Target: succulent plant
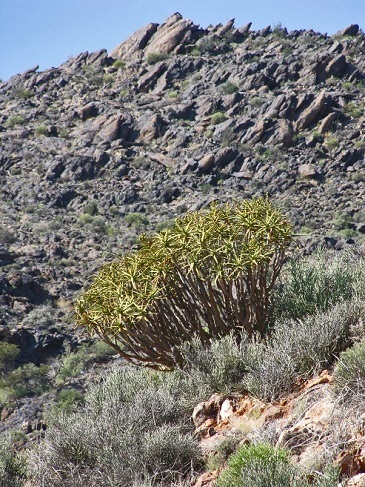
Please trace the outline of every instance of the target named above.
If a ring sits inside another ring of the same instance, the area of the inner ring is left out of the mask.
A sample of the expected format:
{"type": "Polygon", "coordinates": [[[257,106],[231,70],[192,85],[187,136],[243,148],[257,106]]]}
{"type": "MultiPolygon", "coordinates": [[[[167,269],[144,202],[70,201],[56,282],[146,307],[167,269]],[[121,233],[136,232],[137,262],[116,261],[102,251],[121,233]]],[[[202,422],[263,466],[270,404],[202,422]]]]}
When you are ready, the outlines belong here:
{"type": "Polygon", "coordinates": [[[155,235],[142,234],[139,239],[139,250],[125,254],[113,263],[105,265],[95,277],[89,288],[76,303],[76,321],[97,334],[129,361],[153,367],[170,369],[177,365],[183,365],[179,349],[180,345],[196,336],[206,345],[214,337],[223,336],[234,330],[238,332],[245,330],[248,335],[265,334],[270,310],[270,293],[283,263],[285,249],[292,239],[291,225],[279,210],[275,209],[267,199],[255,199],[224,205],[212,204],[208,210],[188,213],[183,217],[175,220],[174,226],[155,235]]]}

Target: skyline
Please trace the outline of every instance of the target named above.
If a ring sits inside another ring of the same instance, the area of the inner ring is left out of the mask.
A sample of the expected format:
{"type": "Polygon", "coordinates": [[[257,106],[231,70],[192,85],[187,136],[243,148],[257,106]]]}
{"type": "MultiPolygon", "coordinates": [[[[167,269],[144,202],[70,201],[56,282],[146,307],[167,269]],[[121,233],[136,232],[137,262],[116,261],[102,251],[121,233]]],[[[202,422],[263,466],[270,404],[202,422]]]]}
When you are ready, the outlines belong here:
{"type": "Polygon", "coordinates": [[[140,28],[151,22],[162,23],[171,15],[176,12],[205,28],[211,24],[223,24],[234,17],[236,28],[252,22],[252,30],[258,30],[267,26],[280,24],[289,30],[308,29],[331,35],[351,24],[358,23],[361,29],[365,27],[365,7],[362,0],[322,0],[320,4],[317,0],[298,1],[294,4],[291,0],[283,0],[275,3],[269,0],[232,0],[225,3],[215,0],[203,0],[197,4],[185,4],[179,0],[156,0],[148,2],[144,0],[134,0],[133,5],[127,0],[105,0],[102,5],[98,0],[52,0],[51,4],[43,0],[1,0],[0,31],[0,79],[5,80],[38,64],[41,71],[53,67],[57,67],[71,57],[86,51],[93,52],[105,47],[109,52],[140,28]]]}

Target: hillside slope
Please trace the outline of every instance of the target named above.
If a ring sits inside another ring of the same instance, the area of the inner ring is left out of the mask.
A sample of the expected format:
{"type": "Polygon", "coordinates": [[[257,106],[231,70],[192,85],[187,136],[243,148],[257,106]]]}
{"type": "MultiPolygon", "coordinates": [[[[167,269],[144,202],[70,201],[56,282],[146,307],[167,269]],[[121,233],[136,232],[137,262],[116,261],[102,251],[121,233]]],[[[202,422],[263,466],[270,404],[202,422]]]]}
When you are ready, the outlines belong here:
{"type": "Polygon", "coordinates": [[[149,24],[110,52],[83,53],[56,68],[41,72],[35,67],[0,85],[0,338],[20,346],[20,361],[40,364],[59,354],[68,343],[72,349],[86,339],[64,318],[76,294],[100,265],[134,244],[138,233],[164,228],[172,218],[191,210],[200,209],[214,200],[224,201],[268,194],[292,221],[301,234],[304,252],[310,252],[317,243],[340,249],[347,243],[363,243],[365,232],[365,123],[364,112],[365,36],[356,24],[332,36],[304,30],[289,32],[280,26],[252,32],[249,24],[237,29],[233,23],[203,28],[175,13],[161,25],[149,24]]]}

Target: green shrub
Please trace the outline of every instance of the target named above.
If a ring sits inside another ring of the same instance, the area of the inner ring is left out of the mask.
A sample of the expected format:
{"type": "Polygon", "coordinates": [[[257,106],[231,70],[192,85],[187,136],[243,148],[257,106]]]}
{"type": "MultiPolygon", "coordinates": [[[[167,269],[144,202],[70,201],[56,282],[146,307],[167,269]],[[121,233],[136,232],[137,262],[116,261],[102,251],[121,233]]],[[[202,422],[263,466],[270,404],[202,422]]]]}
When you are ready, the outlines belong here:
{"type": "Polygon", "coordinates": [[[9,244],[14,243],[17,239],[18,238],[14,235],[12,231],[8,229],[5,225],[1,225],[0,223],[0,242],[2,243],[9,244]]]}
{"type": "Polygon", "coordinates": [[[229,393],[233,391],[242,389],[242,378],[246,370],[246,353],[249,341],[246,335],[242,335],[238,341],[232,334],[222,338],[212,341],[209,347],[203,345],[200,340],[196,337],[191,341],[183,344],[180,349],[185,365],[183,372],[188,374],[193,382],[197,384],[206,384],[209,392],[211,391],[223,393],[229,393]]]}
{"type": "Polygon", "coordinates": [[[155,53],[149,53],[146,58],[146,62],[150,65],[152,65],[156,64],[161,61],[165,60],[167,58],[167,54],[163,53],[159,53],[153,52],[155,53]]]}
{"type": "Polygon", "coordinates": [[[364,113],[364,111],[363,107],[359,106],[354,102],[349,102],[344,108],[344,112],[348,115],[353,118],[357,118],[361,117],[364,113]]]}
{"type": "Polygon", "coordinates": [[[301,471],[299,467],[291,464],[289,452],[285,449],[277,448],[265,443],[242,446],[238,451],[229,458],[227,468],[223,470],[216,483],[216,487],[241,487],[245,486],[254,487],[333,487],[338,484],[339,478],[339,472],[336,468],[329,467],[322,473],[311,474],[307,480],[305,473],[301,471]]]}
{"type": "Polygon", "coordinates": [[[339,146],[339,139],[336,137],[331,137],[326,140],[326,145],[328,149],[329,150],[331,151],[335,149],[339,146]]]}
{"type": "Polygon", "coordinates": [[[175,373],[167,374],[153,372],[145,369],[129,367],[121,367],[104,376],[100,382],[90,387],[85,397],[85,405],[75,412],[68,414],[61,414],[53,420],[45,435],[45,439],[29,453],[29,468],[32,481],[55,487],[64,487],[78,485],[84,487],[131,485],[138,475],[142,483],[152,478],[156,483],[161,482],[165,485],[175,485],[174,481],[190,473],[199,461],[199,453],[197,441],[190,432],[191,397],[185,394],[186,386],[181,375],[175,373]]]}
{"type": "Polygon", "coordinates": [[[121,59],[118,59],[114,61],[113,66],[114,68],[119,69],[124,68],[126,66],[126,62],[125,61],[121,59]]]}
{"type": "Polygon", "coordinates": [[[56,403],[56,409],[59,411],[63,411],[69,413],[75,409],[84,402],[84,397],[83,393],[75,389],[63,389],[57,394],[56,403]]]}
{"type": "Polygon", "coordinates": [[[24,117],[16,115],[16,116],[9,117],[8,121],[7,119],[7,124],[9,127],[13,127],[17,125],[24,125],[25,121],[24,117]]]}
{"type": "Polygon", "coordinates": [[[47,305],[40,305],[36,307],[32,310],[24,317],[23,321],[23,325],[34,328],[35,327],[43,329],[52,326],[54,326],[58,319],[60,319],[61,312],[50,305],[46,304],[47,305]]]}
{"type": "Polygon", "coordinates": [[[264,103],[264,100],[259,96],[253,96],[250,100],[250,104],[254,107],[258,108],[259,107],[264,103]]]}
{"type": "Polygon", "coordinates": [[[56,385],[61,385],[65,383],[68,379],[78,377],[85,368],[87,363],[92,359],[89,349],[88,345],[83,345],[76,351],[72,352],[68,349],[61,359],[61,363],[59,369],[55,378],[56,385]]]}
{"type": "Polygon", "coordinates": [[[136,212],[130,212],[132,213],[128,213],[125,217],[125,223],[130,226],[131,225],[138,227],[145,226],[149,224],[149,220],[148,219],[144,214],[136,212]]]}
{"type": "Polygon", "coordinates": [[[220,86],[220,88],[224,94],[233,94],[237,92],[239,88],[238,87],[237,85],[233,83],[228,81],[220,86]]]}
{"type": "Polygon", "coordinates": [[[339,395],[344,400],[354,399],[361,397],[363,402],[365,395],[365,342],[363,339],[361,342],[357,343],[351,348],[343,352],[340,356],[334,370],[334,394],[339,395]]]}
{"type": "Polygon", "coordinates": [[[227,120],[227,116],[223,113],[221,112],[217,112],[213,114],[212,114],[210,118],[211,122],[213,125],[217,125],[227,120]]]}
{"type": "Polygon", "coordinates": [[[243,386],[254,395],[264,400],[272,401],[290,391],[298,377],[303,377],[307,378],[331,364],[337,355],[350,344],[350,328],[356,325],[361,315],[362,304],[355,301],[342,303],[327,311],[313,316],[307,316],[299,320],[285,320],[277,323],[273,332],[268,340],[254,342],[247,347],[245,358],[245,368],[247,372],[243,379],[243,386]]]}
{"type": "Polygon", "coordinates": [[[267,444],[258,444],[254,445],[245,445],[229,458],[227,467],[218,478],[217,483],[217,487],[240,487],[244,486],[257,487],[288,487],[294,485],[297,475],[296,471],[290,464],[290,459],[289,454],[286,450],[280,449],[276,449],[272,446],[267,444]]]}
{"type": "Polygon", "coordinates": [[[1,378],[0,383],[0,388],[7,394],[8,399],[13,398],[15,399],[27,396],[33,396],[40,395],[46,391],[49,387],[49,382],[47,375],[49,371],[49,367],[45,365],[37,366],[31,363],[28,363],[13,370],[1,378]]]}
{"type": "Polygon", "coordinates": [[[1,434],[0,439],[0,487],[22,487],[27,477],[25,457],[18,453],[14,448],[12,444],[12,440],[10,435],[1,434]]]}
{"type": "Polygon", "coordinates": [[[172,368],[177,364],[183,365],[183,360],[177,348],[195,334],[207,345],[213,337],[226,335],[232,330],[245,330],[250,335],[257,332],[263,335],[266,330],[271,307],[269,295],[283,262],[285,249],[291,240],[291,227],[280,212],[274,209],[268,201],[262,199],[222,206],[214,205],[207,211],[188,213],[185,217],[176,219],[174,227],[152,236],[141,235],[139,243],[139,250],[103,267],[90,287],[78,301],[76,311],[78,323],[95,332],[128,360],[154,367],[172,368]]]}
{"type": "Polygon", "coordinates": [[[37,126],[35,130],[36,135],[43,136],[44,136],[48,135],[48,131],[46,126],[42,125],[41,126],[37,126]]]}
{"type": "Polygon", "coordinates": [[[174,99],[174,98],[178,98],[179,96],[179,95],[178,91],[172,91],[168,93],[168,97],[174,99]]]}
{"type": "Polygon", "coordinates": [[[14,344],[12,344],[5,342],[0,342],[0,372],[2,372],[4,368],[15,360],[19,354],[20,351],[18,346],[14,344]]]}
{"type": "Polygon", "coordinates": [[[88,200],[84,207],[84,214],[90,215],[93,216],[97,214],[98,214],[98,205],[96,200],[88,200]]]}
{"type": "Polygon", "coordinates": [[[112,83],[114,80],[114,76],[111,74],[108,74],[104,75],[102,79],[103,79],[103,83],[106,84],[112,83]]]}
{"type": "Polygon", "coordinates": [[[324,311],[340,301],[351,299],[355,292],[359,281],[363,282],[365,275],[365,262],[363,257],[357,256],[351,251],[343,252],[334,256],[321,250],[311,256],[302,258],[293,258],[282,272],[275,298],[276,316],[282,318],[300,318],[308,314],[312,314],[318,311],[324,311]]]}

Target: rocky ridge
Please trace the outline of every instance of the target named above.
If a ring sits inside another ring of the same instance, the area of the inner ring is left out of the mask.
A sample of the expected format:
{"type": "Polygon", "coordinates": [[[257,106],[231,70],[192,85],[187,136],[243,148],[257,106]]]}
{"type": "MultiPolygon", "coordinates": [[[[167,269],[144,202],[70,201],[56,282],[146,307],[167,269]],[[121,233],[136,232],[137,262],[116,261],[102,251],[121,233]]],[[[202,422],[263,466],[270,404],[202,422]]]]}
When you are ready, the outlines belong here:
{"type": "Polygon", "coordinates": [[[356,24],[332,36],[304,30],[290,32],[280,26],[253,31],[250,24],[236,29],[234,22],[203,28],[175,13],[163,24],[148,24],[111,52],[82,53],[58,67],[41,72],[35,67],[0,84],[0,205],[0,338],[21,347],[21,362],[45,363],[57,355],[68,345],[73,349],[86,339],[82,332],[73,330],[65,317],[77,293],[99,266],[135,244],[137,233],[164,228],[175,216],[207,206],[213,200],[224,201],[268,194],[285,212],[302,235],[303,248],[307,253],[318,243],[339,249],[346,243],[363,242],[365,232],[365,169],[364,108],[365,36],[356,24]]]}

